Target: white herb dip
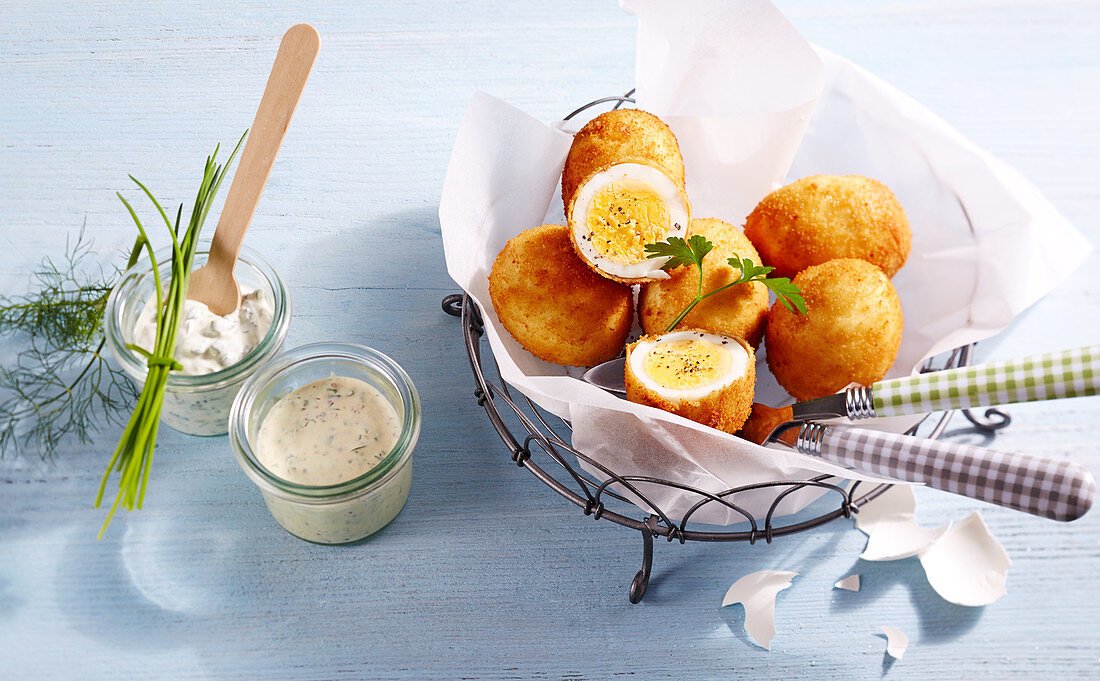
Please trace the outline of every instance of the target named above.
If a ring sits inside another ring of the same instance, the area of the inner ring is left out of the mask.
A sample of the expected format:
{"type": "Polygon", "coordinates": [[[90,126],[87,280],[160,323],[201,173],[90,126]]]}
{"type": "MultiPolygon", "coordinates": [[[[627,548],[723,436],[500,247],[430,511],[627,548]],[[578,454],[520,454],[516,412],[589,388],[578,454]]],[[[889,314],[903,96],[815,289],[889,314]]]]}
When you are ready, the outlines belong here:
{"type": "MultiPolygon", "coordinates": [[[[182,373],[186,375],[204,375],[216,372],[238,363],[252,350],[258,346],[272,324],[273,306],[270,297],[262,291],[241,287],[241,305],[236,311],[224,316],[215,315],[204,303],[189,299],[185,301],[177,334],[174,357],[183,367],[182,373]]],[[[132,343],[152,353],[155,344],[156,334],[156,297],[147,301],[135,324],[132,343]]]]}
{"type": "Polygon", "coordinates": [[[257,439],[256,458],[270,473],[286,481],[309,486],[333,485],[354,479],[370,471],[389,454],[398,440],[401,424],[394,407],[377,389],[360,379],[333,375],[298,388],[275,403],[264,418],[257,439]]]}

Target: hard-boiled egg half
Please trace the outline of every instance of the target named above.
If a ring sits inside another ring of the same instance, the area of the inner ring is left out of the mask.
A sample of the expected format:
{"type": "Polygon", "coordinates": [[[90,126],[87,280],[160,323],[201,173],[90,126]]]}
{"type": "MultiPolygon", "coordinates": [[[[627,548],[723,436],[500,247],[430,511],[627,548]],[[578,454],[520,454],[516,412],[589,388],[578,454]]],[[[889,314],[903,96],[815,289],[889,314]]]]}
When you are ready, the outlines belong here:
{"type": "Polygon", "coordinates": [[[644,248],[646,244],[662,241],[671,236],[686,237],[690,218],[690,206],[686,195],[673,180],[656,167],[642,163],[625,162],[612,165],[589,176],[580,186],[566,212],[574,246],[583,260],[602,276],[625,283],[633,284],[668,278],[668,274],[661,269],[668,257],[648,259],[644,248]]]}
{"type": "Polygon", "coordinates": [[[628,347],[625,374],[626,394],[630,401],[656,407],[732,434],[742,427],[751,410],[755,380],[755,361],[753,348],[742,339],[694,330],[681,330],[655,336],[644,336],[628,347]]]}

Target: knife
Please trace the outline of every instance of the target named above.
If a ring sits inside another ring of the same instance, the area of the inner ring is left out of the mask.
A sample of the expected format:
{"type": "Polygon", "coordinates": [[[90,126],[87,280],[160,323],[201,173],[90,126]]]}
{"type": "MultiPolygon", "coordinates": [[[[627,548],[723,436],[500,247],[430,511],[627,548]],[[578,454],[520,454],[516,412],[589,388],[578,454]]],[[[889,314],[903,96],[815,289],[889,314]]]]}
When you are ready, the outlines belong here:
{"type": "MultiPolygon", "coordinates": [[[[797,403],[793,407],[793,419],[801,420],[847,417],[852,420],[985,406],[1093,395],[1100,393],[1100,344],[1080,348],[945,370],[880,381],[868,386],[853,387],[839,393],[797,403]]],[[[582,376],[583,380],[610,392],[625,393],[625,358],[621,357],[593,367],[582,376]]]]}
{"type": "Polygon", "coordinates": [[[799,452],[833,462],[848,468],[912,483],[922,483],[931,487],[1058,521],[1068,522],[1083,516],[1091,507],[1095,493],[1095,480],[1088,470],[1076,463],[1002,452],[978,447],[841,425],[826,425],[810,422],[789,422],[769,435],[769,442],[778,442],[799,452]],[[799,428],[792,442],[793,428],[799,428]]]}

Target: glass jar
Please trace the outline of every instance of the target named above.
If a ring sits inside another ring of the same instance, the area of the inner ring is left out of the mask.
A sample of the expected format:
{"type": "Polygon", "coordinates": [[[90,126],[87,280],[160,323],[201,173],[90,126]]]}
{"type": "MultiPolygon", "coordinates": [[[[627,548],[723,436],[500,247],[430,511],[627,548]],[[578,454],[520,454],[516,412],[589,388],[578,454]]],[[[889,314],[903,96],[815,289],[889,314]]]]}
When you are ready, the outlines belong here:
{"type": "Polygon", "coordinates": [[[304,540],[324,544],[339,544],[357,541],[378,531],[395,518],[406,502],[410,490],[412,467],[411,457],[420,432],[421,410],[418,393],[406,372],[388,356],[365,346],[347,343],[323,342],[303,346],[290,351],[264,366],[245,383],[233,404],[230,417],[230,440],[240,467],[258,488],[273,517],[286,531],[304,540]],[[254,450],[264,419],[279,400],[299,388],[334,375],[362,380],[377,390],[392,405],[400,424],[398,438],[391,450],[371,469],[353,479],[330,485],[305,485],[285,480],[270,472],[259,460],[254,450]]]}
{"type": "MultiPolygon", "coordinates": [[[[291,314],[289,295],[281,278],[268,262],[251,249],[242,246],[235,269],[235,276],[240,286],[262,291],[272,302],[273,312],[271,325],[262,340],[237,363],[215,372],[202,375],[185,375],[176,371],[169,373],[161,414],[162,422],[181,432],[202,436],[222,435],[227,432],[230,407],[243,382],[262,365],[280,352],[288,331],[291,314]]],[[[107,344],[115,359],[140,390],[147,375],[147,359],[125,346],[133,341],[135,325],[148,300],[155,296],[155,283],[150,263],[146,260],[126,271],[108,298],[104,321],[107,344]]],[[[163,289],[166,293],[171,271],[171,248],[156,252],[163,289]]],[[[194,263],[195,270],[206,263],[210,241],[199,243],[194,263]]]]}

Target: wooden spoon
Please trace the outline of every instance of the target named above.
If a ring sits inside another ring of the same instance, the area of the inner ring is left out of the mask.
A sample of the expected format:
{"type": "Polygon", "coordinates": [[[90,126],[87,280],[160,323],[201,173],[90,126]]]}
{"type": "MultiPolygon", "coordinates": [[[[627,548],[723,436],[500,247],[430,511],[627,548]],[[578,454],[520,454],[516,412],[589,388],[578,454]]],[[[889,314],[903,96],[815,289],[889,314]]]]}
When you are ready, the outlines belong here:
{"type": "Polygon", "coordinates": [[[217,315],[226,315],[236,310],[240,302],[239,288],[233,274],[242,241],[259,201],[280,147],[319,50],[319,37],[315,29],[307,24],[299,24],[289,29],[283,37],[271,72],[215,232],[206,264],[192,273],[187,297],[204,303],[217,315]]]}

